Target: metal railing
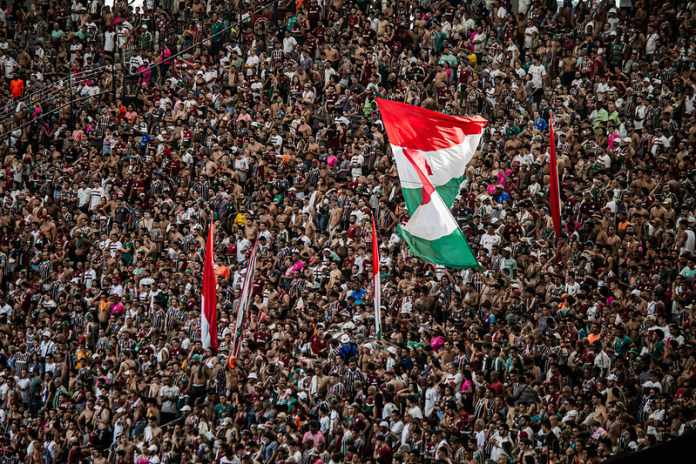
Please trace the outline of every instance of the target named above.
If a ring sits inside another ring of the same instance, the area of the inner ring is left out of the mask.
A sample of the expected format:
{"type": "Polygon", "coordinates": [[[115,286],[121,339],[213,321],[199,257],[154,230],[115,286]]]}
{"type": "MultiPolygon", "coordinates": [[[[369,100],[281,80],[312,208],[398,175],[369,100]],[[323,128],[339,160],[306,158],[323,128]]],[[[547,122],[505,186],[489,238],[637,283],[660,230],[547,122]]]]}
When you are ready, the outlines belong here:
{"type": "Polygon", "coordinates": [[[85,70],[68,76],[43,86],[29,94],[17,99],[8,101],[0,113],[0,125],[4,125],[16,116],[16,109],[21,105],[30,109],[35,105],[45,106],[48,104],[55,104],[62,98],[73,98],[75,92],[79,91],[79,85],[86,80],[99,80],[104,72],[108,71],[112,67],[108,66],[102,66],[85,70]]]}
{"type": "MultiPolygon", "coordinates": [[[[24,128],[60,111],[69,106],[80,103],[99,96],[112,93],[114,89],[104,89],[94,94],[79,98],[74,98],[74,89],[72,85],[85,80],[84,76],[80,79],[70,75],[67,80],[69,81],[67,96],[70,97],[65,101],[60,101],[54,98],[52,101],[54,105],[53,109],[43,112],[35,118],[5,130],[0,136],[0,140],[9,136],[14,132],[24,128]]],[[[167,60],[173,60],[209,42],[218,36],[229,33],[233,35],[238,35],[242,24],[236,23],[228,26],[217,32],[200,39],[200,40],[170,56],[167,60]]],[[[252,18],[267,9],[272,5],[273,1],[268,1],[257,7],[251,14],[252,18]]],[[[61,93],[60,89],[67,79],[62,79],[51,85],[59,89],[53,93],[45,93],[49,96],[54,95],[59,95],[66,96],[65,92],[61,93]]],[[[159,65],[159,63],[150,63],[143,69],[130,76],[131,78],[151,71],[159,65]]],[[[103,66],[95,69],[104,72],[113,72],[113,66],[103,66]]],[[[12,117],[0,117],[0,126],[4,126],[6,121],[12,117]]],[[[17,102],[13,105],[16,109],[17,102]]],[[[112,80],[115,76],[112,73],[112,80]]],[[[124,75],[126,75],[124,66],[124,75]]],[[[14,117],[15,113],[10,116],[14,117]]]]}

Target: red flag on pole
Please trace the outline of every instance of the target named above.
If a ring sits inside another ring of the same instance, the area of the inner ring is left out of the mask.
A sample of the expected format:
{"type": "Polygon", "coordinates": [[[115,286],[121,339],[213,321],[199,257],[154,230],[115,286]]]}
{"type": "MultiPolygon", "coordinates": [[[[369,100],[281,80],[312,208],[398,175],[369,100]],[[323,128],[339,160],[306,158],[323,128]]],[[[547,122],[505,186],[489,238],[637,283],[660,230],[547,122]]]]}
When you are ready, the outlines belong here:
{"type": "Polygon", "coordinates": [[[206,245],[204,257],[202,286],[201,297],[201,341],[204,349],[211,348],[214,352],[218,349],[217,330],[216,305],[216,278],[214,266],[214,225],[211,219],[206,245]]]}
{"type": "Polygon", "coordinates": [[[561,225],[560,202],[560,190],[556,156],[554,127],[553,114],[550,114],[549,120],[550,138],[550,146],[549,150],[550,154],[549,177],[549,198],[550,210],[557,239],[561,238],[561,225]]]}

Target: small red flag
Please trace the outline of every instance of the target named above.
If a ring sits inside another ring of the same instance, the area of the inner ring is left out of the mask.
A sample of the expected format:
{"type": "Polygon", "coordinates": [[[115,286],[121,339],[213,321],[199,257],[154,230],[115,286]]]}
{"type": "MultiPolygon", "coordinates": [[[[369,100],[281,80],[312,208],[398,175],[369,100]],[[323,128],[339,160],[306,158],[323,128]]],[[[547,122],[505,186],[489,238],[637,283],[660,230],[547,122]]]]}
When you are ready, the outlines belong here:
{"type": "Polygon", "coordinates": [[[549,150],[550,154],[549,177],[549,198],[550,210],[557,239],[561,238],[561,225],[560,202],[560,189],[556,156],[554,127],[553,114],[550,114],[549,120],[550,138],[550,146],[549,150]]]}
{"type": "Polygon", "coordinates": [[[216,278],[214,266],[214,224],[211,222],[208,233],[204,257],[203,273],[201,299],[201,341],[204,349],[211,348],[214,352],[218,349],[216,306],[216,278]]]}
{"type": "Polygon", "coordinates": [[[380,264],[379,249],[374,215],[371,216],[372,234],[372,272],[374,291],[373,297],[374,303],[375,331],[376,338],[380,339],[382,335],[381,324],[381,287],[380,264]]]}

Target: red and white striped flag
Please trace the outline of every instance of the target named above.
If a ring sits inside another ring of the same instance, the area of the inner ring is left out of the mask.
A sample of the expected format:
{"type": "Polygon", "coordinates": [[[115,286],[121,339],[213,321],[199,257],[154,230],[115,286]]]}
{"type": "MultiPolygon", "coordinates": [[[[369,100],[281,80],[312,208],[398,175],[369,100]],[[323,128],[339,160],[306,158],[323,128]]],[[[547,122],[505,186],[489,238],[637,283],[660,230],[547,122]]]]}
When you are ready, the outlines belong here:
{"type": "Polygon", "coordinates": [[[556,156],[554,127],[553,114],[550,114],[549,120],[550,138],[550,144],[549,151],[550,155],[549,178],[549,199],[550,211],[557,239],[561,239],[561,225],[560,202],[560,189],[556,156]]]}
{"type": "Polygon", "coordinates": [[[257,253],[258,239],[254,244],[251,251],[245,275],[239,304],[237,312],[235,328],[233,336],[232,348],[228,362],[228,366],[232,366],[238,355],[242,344],[244,323],[246,312],[251,300],[252,287],[257,258],[257,253]]]}
{"type": "Polygon", "coordinates": [[[376,338],[380,339],[382,337],[381,320],[381,290],[380,267],[380,259],[374,215],[372,215],[372,266],[374,293],[373,292],[375,327],[375,332],[376,338]]]}
{"type": "Polygon", "coordinates": [[[208,233],[204,257],[201,299],[201,341],[204,349],[210,348],[214,351],[218,349],[216,306],[216,279],[214,261],[214,223],[211,221],[208,233]]]}

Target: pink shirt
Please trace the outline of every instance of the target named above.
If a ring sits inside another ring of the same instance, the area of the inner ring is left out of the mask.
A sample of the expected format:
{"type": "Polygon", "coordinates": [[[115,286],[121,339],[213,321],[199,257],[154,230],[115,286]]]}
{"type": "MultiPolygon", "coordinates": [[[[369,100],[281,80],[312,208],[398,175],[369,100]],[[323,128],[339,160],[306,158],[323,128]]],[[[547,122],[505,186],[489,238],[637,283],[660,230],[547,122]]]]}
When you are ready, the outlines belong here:
{"type": "Polygon", "coordinates": [[[304,443],[308,442],[312,442],[314,448],[318,448],[326,441],[323,434],[320,430],[315,433],[311,432],[312,431],[307,431],[304,435],[302,441],[304,443]]]}
{"type": "Polygon", "coordinates": [[[114,315],[120,315],[124,313],[125,312],[125,308],[123,304],[124,303],[118,302],[111,306],[111,314],[114,315]]]}

